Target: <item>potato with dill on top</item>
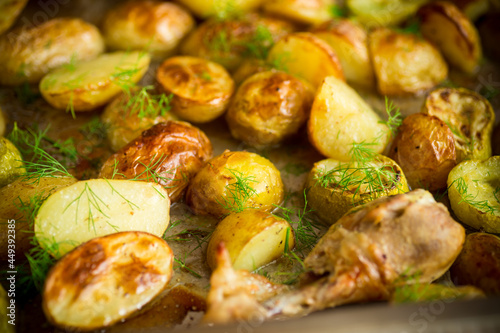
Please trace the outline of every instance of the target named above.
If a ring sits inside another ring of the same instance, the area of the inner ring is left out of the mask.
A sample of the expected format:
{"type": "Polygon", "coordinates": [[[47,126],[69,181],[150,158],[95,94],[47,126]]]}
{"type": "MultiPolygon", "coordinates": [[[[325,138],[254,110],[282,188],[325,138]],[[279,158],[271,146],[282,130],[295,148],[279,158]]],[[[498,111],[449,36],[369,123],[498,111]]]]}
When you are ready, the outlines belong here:
{"type": "Polygon", "coordinates": [[[102,167],[100,173],[100,178],[115,179],[131,179],[155,182],[163,186],[167,191],[172,202],[178,201],[182,196],[186,187],[191,179],[212,155],[212,146],[208,138],[202,131],[186,122],[176,121],[167,121],[155,125],[117,152],[109,157],[102,167]]]}
{"type": "Polygon", "coordinates": [[[284,198],[284,189],[279,170],[267,159],[257,154],[244,151],[237,151],[233,152],[226,150],[223,154],[219,155],[208,161],[205,165],[196,175],[190,183],[186,195],[186,202],[196,214],[211,215],[220,218],[232,212],[238,212],[248,208],[256,208],[268,212],[273,210],[277,205],[281,204],[284,198]]]}
{"type": "Polygon", "coordinates": [[[405,95],[412,94],[432,88],[447,78],[448,72],[447,64],[436,47],[429,42],[415,34],[398,32],[388,28],[378,28],[370,32],[368,46],[376,77],[379,92],[384,95],[405,95]]]}
{"type": "Polygon", "coordinates": [[[174,256],[172,250],[164,240],[156,236],[142,232],[122,232],[106,236],[95,238],[73,250],[64,257],[49,271],[43,290],[43,310],[50,322],[59,328],[74,330],[92,330],[109,326],[127,318],[151,302],[165,290],[173,274],[173,264],[174,256]]]}
{"type": "Polygon", "coordinates": [[[203,123],[211,121],[223,114],[227,107],[234,90],[234,82],[228,72],[219,64],[200,58],[185,56],[179,56],[170,58],[163,62],[158,69],[156,75],[159,91],[167,95],[171,94],[173,95],[171,103],[172,111],[181,118],[188,121],[198,123],[203,123]]]}
{"type": "Polygon", "coordinates": [[[447,186],[447,182],[448,174],[457,163],[457,156],[455,148],[455,141],[452,132],[446,124],[437,117],[421,113],[417,113],[409,116],[404,119],[393,142],[388,156],[392,158],[402,167],[410,185],[413,189],[420,188],[424,188],[430,191],[441,189],[447,186]]]}
{"type": "Polygon", "coordinates": [[[79,19],[59,18],[50,20],[36,27],[24,28],[18,28],[0,37],[0,73],[0,84],[9,85],[19,85],[26,82],[31,83],[38,83],[45,74],[61,66],[72,62],[92,59],[104,51],[104,41],[98,29],[94,26],[79,19]]]}
{"type": "Polygon", "coordinates": [[[313,89],[308,83],[283,72],[275,71],[266,71],[252,76],[243,82],[236,93],[226,114],[226,118],[233,137],[240,139],[251,146],[259,148],[279,143],[288,137],[296,133],[308,118],[313,98],[313,89]]]}
{"type": "Polygon", "coordinates": [[[182,38],[194,28],[195,23],[189,12],[174,3],[148,0],[146,1],[129,1],[113,8],[105,15],[103,26],[103,33],[106,43],[111,49],[120,50],[146,50],[151,54],[153,58],[161,60],[174,53],[182,38]]]}

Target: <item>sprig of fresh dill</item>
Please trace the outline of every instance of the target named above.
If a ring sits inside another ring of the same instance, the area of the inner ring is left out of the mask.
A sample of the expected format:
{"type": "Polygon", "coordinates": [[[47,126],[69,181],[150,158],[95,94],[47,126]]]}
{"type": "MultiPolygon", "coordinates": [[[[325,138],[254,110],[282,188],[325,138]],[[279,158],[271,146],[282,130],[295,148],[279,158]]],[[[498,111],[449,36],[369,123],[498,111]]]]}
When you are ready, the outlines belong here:
{"type": "Polygon", "coordinates": [[[393,101],[390,101],[386,95],[385,97],[385,109],[388,119],[386,120],[379,121],[379,123],[385,124],[388,128],[392,135],[398,134],[397,133],[399,127],[402,123],[402,116],[400,112],[400,109],[396,107],[393,103],[393,101]]]}
{"type": "MultiPolygon", "coordinates": [[[[458,204],[463,202],[486,214],[494,214],[500,211],[500,209],[490,204],[488,200],[477,200],[477,196],[479,195],[479,191],[474,195],[469,192],[469,187],[467,183],[463,177],[459,177],[450,184],[448,188],[455,187],[461,198],[458,204]]],[[[500,192],[500,187],[497,187],[493,194],[497,202],[499,200],[496,194],[500,192]]]]}
{"type": "MultiPolygon", "coordinates": [[[[164,94],[153,94],[149,91],[155,90],[152,85],[142,87],[138,90],[127,92],[125,89],[125,93],[129,95],[124,108],[130,112],[123,115],[128,116],[136,115],[139,119],[148,118],[155,118],[158,116],[164,116],[171,110],[171,102],[173,98],[173,94],[168,95],[164,94]]],[[[132,90],[139,87],[135,86],[132,90]]]]}
{"type": "Polygon", "coordinates": [[[225,210],[230,212],[237,213],[242,211],[248,208],[247,203],[250,198],[258,194],[251,184],[254,183],[258,183],[254,176],[245,176],[243,172],[233,169],[225,168],[233,176],[230,178],[234,179],[234,182],[228,183],[225,187],[225,193],[221,197],[221,201],[217,200],[217,201],[225,210]]]}
{"type": "Polygon", "coordinates": [[[242,44],[245,49],[242,55],[252,58],[262,60],[266,60],[270,49],[274,44],[274,39],[270,29],[261,24],[256,27],[255,31],[252,35],[249,40],[242,44]]]}

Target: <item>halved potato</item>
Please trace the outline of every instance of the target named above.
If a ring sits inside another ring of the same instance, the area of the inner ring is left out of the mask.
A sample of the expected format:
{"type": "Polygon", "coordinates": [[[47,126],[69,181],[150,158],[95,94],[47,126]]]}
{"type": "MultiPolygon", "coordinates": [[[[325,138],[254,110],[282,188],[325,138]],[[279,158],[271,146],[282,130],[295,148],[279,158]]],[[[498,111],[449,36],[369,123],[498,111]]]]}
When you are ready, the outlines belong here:
{"type": "Polygon", "coordinates": [[[491,136],[495,119],[495,114],[491,105],[485,98],[474,92],[464,88],[440,88],[429,94],[422,108],[422,112],[438,117],[450,127],[454,137],[458,163],[465,159],[477,159],[484,160],[491,156],[491,136]]]}
{"type": "Polygon", "coordinates": [[[28,0],[4,0],[0,2],[0,11],[2,14],[0,17],[0,34],[4,33],[7,30],[12,26],[19,15],[27,4],[28,0]]]}
{"type": "Polygon", "coordinates": [[[409,190],[407,181],[401,167],[389,158],[382,155],[376,155],[373,160],[362,163],[358,162],[342,162],[332,159],[327,159],[315,163],[307,178],[306,187],[307,200],[309,205],[320,218],[329,225],[333,224],[352,208],[381,197],[408,192],[409,190]]]}
{"type": "Polygon", "coordinates": [[[313,99],[313,89],[308,83],[283,72],[275,71],[258,73],[245,80],[236,93],[227,112],[226,117],[232,136],[243,141],[251,146],[259,148],[279,143],[288,137],[296,133],[308,118],[313,99]]]}
{"type": "Polygon", "coordinates": [[[311,110],[311,114],[308,123],[308,132],[309,140],[318,151],[328,157],[343,161],[348,161],[352,158],[349,153],[353,143],[369,143],[372,150],[376,153],[382,153],[389,139],[388,129],[385,124],[380,123],[381,119],[365,101],[350,87],[344,82],[330,75],[324,80],[317,93],[311,110]]]}
{"type": "Polygon", "coordinates": [[[446,63],[437,48],[430,43],[415,34],[400,33],[387,28],[378,28],[369,33],[369,50],[377,81],[379,92],[384,95],[394,95],[411,94],[432,88],[445,79],[448,74],[448,68],[446,63]]]}
{"type": "Polygon", "coordinates": [[[146,53],[135,51],[133,52],[119,52],[104,54],[93,60],[63,67],[53,71],[45,76],[40,83],[40,91],[45,100],[54,107],[58,109],[70,109],[76,111],[89,111],[107,103],[122,90],[128,89],[140,80],[147,70],[150,62],[150,57],[146,53]]]}
{"type": "Polygon", "coordinates": [[[224,244],[230,256],[234,270],[244,269],[249,271],[253,271],[262,266],[278,258],[287,250],[291,250],[295,247],[295,242],[292,229],[289,223],[285,220],[281,218],[264,211],[252,209],[248,209],[241,212],[231,214],[221,221],[219,223],[212,234],[207,249],[207,260],[208,264],[213,271],[217,265],[217,250],[220,243],[224,244]],[[285,245],[289,247],[285,249],[285,245]]]}
{"type": "Polygon", "coordinates": [[[165,189],[158,184],[136,181],[96,179],[85,181],[81,181],[55,192],[42,204],[36,217],[34,229],[36,239],[44,249],[53,248],[53,244],[58,244],[58,255],[63,255],[82,243],[94,238],[122,231],[144,231],[161,237],[167,228],[169,223],[170,200],[165,189]]]}
{"type": "Polygon", "coordinates": [[[110,179],[132,179],[158,183],[166,189],[172,203],[181,199],[188,184],[192,178],[200,169],[207,160],[212,157],[212,146],[208,138],[202,131],[186,122],[172,121],[156,124],[141,135],[107,159],[101,168],[99,177],[110,179]]]}
{"type": "Polygon", "coordinates": [[[457,165],[450,173],[448,179],[448,194],[453,211],[458,218],[464,223],[478,230],[493,233],[500,233],[500,156],[493,156],[483,161],[477,160],[466,160],[457,165]]]}
{"type": "Polygon", "coordinates": [[[222,19],[224,19],[234,14],[241,12],[246,12],[256,8],[264,1],[262,0],[176,0],[180,3],[188,8],[197,16],[201,18],[206,18],[212,16],[216,16],[222,19]]]}
{"type": "Polygon", "coordinates": [[[144,50],[149,52],[155,59],[162,60],[174,53],[182,38],[194,28],[195,23],[189,12],[174,3],[149,0],[146,1],[129,1],[114,7],[105,15],[103,26],[103,32],[106,43],[111,49],[120,50],[144,50]]]}
{"type": "Polygon", "coordinates": [[[186,202],[196,214],[212,215],[216,217],[221,218],[232,212],[238,212],[248,208],[256,208],[268,212],[276,208],[284,200],[284,189],[279,170],[267,159],[256,154],[244,151],[226,151],[222,154],[215,157],[206,163],[204,167],[199,171],[190,183],[186,195],[186,202]]]}
{"type": "Polygon", "coordinates": [[[152,301],[165,290],[173,274],[173,252],[163,239],[144,232],[122,232],[102,237],[95,238],[83,244],[65,256],[49,271],[43,290],[43,309],[49,321],[53,324],[64,329],[79,330],[92,330],[109,326],[126,318],[152,301]]]}
{"type": "Polygon", "coordinates": [[[334,50],[337,55],[344,73],[347,81],[370,88],[374,86],[375,80],[373,69],[368,52],[367,37],[367,33],[363,27],[358,23],[352,20],[346,19],[340,19],[338,20],[330,20],[314,28],[311,32],[316,36],[328,43],[334,50]]]}
{"type": "Polygon", "coordinates": [[[325,42],[311,33],[302,32],[300,33],[291,33],[282,38],[270,49],[267,61],[272,64],[278,63],[279,67],[291,74],[306,80],[315,88],[319,87],[325,77],[329,76],[333,76],[341,80],[345,80],[341,64],[334,50],[325,42]]]}
{"type": "Polygon", "coordinates": [[[421,20],[420,29],[424,37],[434,43],[442,53],[447,61],[453,66],[466,73],[472,74],[477,71],[482,56],[482,52],[478,33],[476,29],[469,19],[451,2],[437,1],[428,4],[419,9],[418,14],[421,20]]]}
{"type": "Polygon", "coordinates": [[[381,26],[397,25],[412,15],[416,13],[419,7],[429,0],[416,0],[412,1],[400,0],[347,0],[346,5],[355,18],[357,20],[369,28],[381,26]]]}
{"type": "Polygon", "coordinates": [[[455,140],[450,129],[442,120],[437,117],[421,113],[417,113],[409,116],[404,119],[392,144],[389,154],[401,167],[405,174],[412,189],[422,188],[433,191],[447,187],[448,174],[457,163],[457,156],[455,148],[455,140]]]}
{"type": "Polygon", "coordinates": [[[104,41],[98,29],[94,26],[79,19],[59,18],[50,20],[36,27],[24,28],[18,28],[0,37],[0,73],[0,84],[9,85],[19,85],[25,82],[36,83],[40,81],[45,74],[63,65],[76,61],[91,60],[104,51],[104,41]]]}
{"type": "Polygon", "coordinates": [[[178,119],[169,109],[170,105],[166,105],[158,95],[148,92],[147,86],[141,89],[134,89],[127,94],[122,93],[110,103],[106,107],[104,111],[101,115],[101,119],[106,129],[106,134],[112,150],[117,151],[137,137],[145,130],[161,122],[178,119]]]}
{"type": "Polygon", "coordinates": [[[173,112],[183,119],[192,122],[199,123],[203,123],[211,121],[223,114],[227,107],[234,90],[234,82],[228,72],[219,64],[200,58],[185,56],[179,56],[170,58],[163,62],[157,70],[156,77],[160,90],[166,94],[173,94],[173,98],[171,102],[173,112]]]}
{"type": "Polygon", "coordinates": [[[305,24],[316,24],[321,23],[331,18],[330,9],[333,2],[330,0],[268,0],[263,2],[262,9],[268,14],[282,17],[305,24]]]}
{"type": "Polygon", "coordinates": [[[0,137],[0,188],[14,181],[18,177],[26,172],[22,158],[21,154],[11,141],[4,137],[0,137]]]}
{"type": "Polygon", "coordinates": [[[457,285],[472,285],[477,287],[484,291],[487,296],[500,296],[500,238],[494,235],[483,233],[473,233],[466,237],[465,243],[462,251],[455,262],[450,269],[451,280],[457,285]]]}

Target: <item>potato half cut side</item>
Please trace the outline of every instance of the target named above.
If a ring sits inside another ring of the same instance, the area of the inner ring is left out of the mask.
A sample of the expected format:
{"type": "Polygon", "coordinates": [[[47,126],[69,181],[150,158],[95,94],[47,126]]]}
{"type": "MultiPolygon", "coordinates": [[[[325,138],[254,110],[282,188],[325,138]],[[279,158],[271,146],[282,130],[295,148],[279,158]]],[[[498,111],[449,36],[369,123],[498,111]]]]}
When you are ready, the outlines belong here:
{"type": "Polygon", "coordinates": [[[139,81],[147,70],[150,62],[150,56],[143,52],[133,51],[135,52],[119,52],[104,54],[93,60],[59,68],[51,72],[44,77],[40,83],[40,91],[45,100],[54,107],[58,109],[71,109],[75,111],[89,111],[94,109],[107,103],[122,90],[122,87],[128,87],[132,86],[139,81]]]}
{"type": "Polygon", "coordinates": [[[354,143],[371,143],[370,148],[376,153],[382,153],[388,141],[388,129],[386,125],[378,122],[382,120],[365,101],[350,87],[344,82],[330,75],[325,79],[319,89],[314,100],[308,125],[308,132],[309,140],[318,151],[328,157],[343,161],[351,160],[350,151],[354,143]]]}
{"type": "Polygon", "coordinates": [[[426,5],[421,8],[418,13],[421,21],[420,30],[423,36],[435,44],[440,50],[449,63],[460,70],[466,73],[472,74],[477,71],[482,55],[482,51],[478,32],[470,20],[451,2],[437,1],[426,5]]]}
{"type": "Polygon", "coordinates": [[[170,201],[167,192],[158,184],[135,181],[95,179],[86,181],[81,181],[57,191],[48,198],[40,208],[35,220],[35,236],[42,247],[55,256],[61,256],[80,244],[93,238],[115,233],[121,231],[144,231],[161,237],[168,226],[169,222],[170,201]],[[57,246],[58,252],[53,251],[57,246]]]}
{"type": "Polygon", "coordinates": [[[427,98],[421,111],[439,118],[448,125],[452,132],[455,139],[455,145],[457,156],[457,164],[465,159],[478,159],[483,160],[489,158],[492,152],[491,143],[491,137],[495,120],[495,114],[491,105],[484,97],[474,92],[464,88],[440,88],[432,92],[427,98]]]}
{"type": "Polygon", "coordinates": [[[235,270],[244,269],[249,271],[253,271],[262,266],[274,260],[283,254],[285,250],[292,250],[295,244],[292,228],[286,220],[266,212],[253,209],[248,209],[242,212],[231,214],[221,221],[217,226],[210,239],[207,250],[207,261],[212,270],[216,269],[217,259],[217,250],[220,243],[224,243],[228,251],[235,270]]]}
{"type": "Polygon", "coordinates": [[[286,71],[290,74],[306,80],[316,88],[320,86],[324,78],[328,76],[334,76],[341,80],[345,80],[341,64],[334,50],[325,42],[311,33],[302,32],[304,33],[292,33],[282,38],[270,49],[267,60],[276,67],[286,71]]]}
{"type": "Polygon", "coordinates": [[[66,255],[52,268],[47,277],[43,292],[43,309],[49,321],[55,325],[66,329],[89,330],[105,327],[124,319],[150,302],[166,288],[172,276],[173,252],[163,239],[144,232],[122,232],[114,234],[95,238],[81,245],[66,255]]]}
{"type": "Polygon", "coordinates": [[[203,123],[211,121],[223,114],[227,107],[234,90],[234,81],[224,67],[214,62],[199,58],[186,56],[171,57],[161,64],[157,71],[156,77],[160,90],[168,95],[172,93],[173,97],[171,104],[173,112],[183,119],[192,122],[199,123],[203,123]]]}
{"type": "Polygon", "coordinates": [[[448,194],[453,211],[462,222],[478,230],[494,233],[500,233],[500,156],[493,156],[488,159],[483,161],[475,160],[466,160],[457,165],[450,173],[448,177],[448,194]]]}

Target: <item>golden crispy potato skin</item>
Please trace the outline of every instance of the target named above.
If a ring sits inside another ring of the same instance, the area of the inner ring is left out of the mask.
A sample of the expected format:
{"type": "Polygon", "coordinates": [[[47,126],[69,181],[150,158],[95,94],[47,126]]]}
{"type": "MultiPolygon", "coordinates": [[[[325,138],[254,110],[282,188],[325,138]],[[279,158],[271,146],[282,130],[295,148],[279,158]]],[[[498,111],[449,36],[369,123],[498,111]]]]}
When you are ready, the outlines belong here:
{"type": "Polygon", "coordinates": [[[405,118],[402,124],[398,129],[398,133],[393,142],[390,151],[389,156],[401,166],[412,188],[422,188],[433,191],[446,187],[448,174],[457,163],[457,158],[455,148],[455,141],[452,133],[448,126],[441,120],[436,117],[421,113],[416,113],[405,118]]]}
{"type": "Polygon", "coordinates": [[[51,20],[37,27],[26,29],[19,28],[0,37],[0,73],[0,84],[9,85],[18,85],[25,82],[36,83],[46,74],[52,70],[64,64],[70,63],[72,58],[76,61],[92,59],[104,51],[104,41],[98,29],[94,26],[79,19],[60,18],[51,20]]]}
{"type": "Polygon", "coordinates": [[[120,50],[147,50],[151,54],[153,58],[161,60],[174,53],[177,46],[183,37],[193,29],[195,22],[189,13],[179,6],[173,3],[147,0],[148,1],[129,1],[110,10],[106,15],[103,25],[103,32],[106,43],[110,48],[120,50]]]}
{"type": "Polygon", "coordinates": [[[100,178],[112,178],[115,173],[115,179],[131,179],[136,178],[156,182],[165,187],[172,202],[178,201],[182,196],[186,187],[191,179],[212,155],[212,146],[208,138],[202,131],[186,122],[174,121],[167,121],[156,125],[142,133],[142,135],[131,142],[109,158],[101,168],[100,178]]]}
{"type": "Polygon", "coordinates": [[[291,20],[306,24],[319,24],[331,18],[330,9],[332,2],[328,0],[267,0],[263,2],[263,7],[264,12],[274,15],[284,17],[291,20]]]}
{"type": "Polygon", "coordinates": [[[196,214],[211,215],[220,218],[228,214],[238,206],[237,200],[246,208],[250,207],[259,209],[268,212],[272,210],[284,200],[284,189],[279,170],[268,160],[254,153],[242,151],[231,152],[226,150],[224,153],[211,159],[196,175],[189,185],[186,195],[186,202],[196,214]],[[248,196],[237,193],[247,192],[248,196]],[[231,191],[236,192],[236,195],[231,195],[231,191]],[[251,187],[254,191],[247,188],[251,187]]]}
{"type": "Polygon", "coordinates": [[[494,235],[483,233],[474,233],[467,236],[463,249],[456,261],[450,269],[451,279],[457,285],[472,285],[477,287],[484,291],[487,296],[500,295],[500,238],[494,235]]]}
{"type": "Polygon", "coordinates": [[[4,33],[8,29],[13,25],[18,16],[27,4],[28,0],[4,0],[0,2],[0,13],[3,13],[0,17],[0,34],[4,33]]]}
{"type": "Polygon", "coordinates": [[[233,137],[242,140],[249,145],[255,147],[262,147],[279,143],[287,137],[296,133],[308,118],[313,98],[313,91],[309,84],[283,72],[267,71],[251,76],[241,85],[235,95],[226,115],[226,119],[229,125],[233,137]]]}
{"type": "Polygon", "coordinates": [[[123,232],[90,240],[69,253],[52,268],[47,277],[43,291],[43,309],[50,322],[59,327],[71,329],[90,330],[111,325],[116,322],[126,318],[152,300],[166,288],[172,276],[173,252],[163,239],[144,232],[123,232]]]}
{"type": "Polygon", "coordinates": [[[223,114],[227,107],[234,90],[234,82],[230,75],[221,65],[204,59],[186,56],[179,56],[170,58],[163,62],[158,69],[156,75],[156,79],[159,86],[159,90],[167,94],[173,94],[173,98],[171,103],[173,112],[183,119],[191,122],[202,123],[211,121],[223,114]]]}
{"type": "Polygon", "coordinates": [[[377,28],[369,34],[369,50],[377,79],[378,89],[381,94],[392,95],[399,95],[410,94],[429,89],[446,79],[448,72],[447,65],[437,48],[425,40],[413,34],[407,34],[399,33],[387,28],[377,28]]]}
{"type": "Polygon", "coordinates": [[[449,63],[463,72],[471,74],[477,71],[482,54],[482,50],[478,33],[476,29],[469,19],[451,2],[437,1],[426,5],[421,8],[418,13],[421,21],[420,26],[420,30],[425,38],[429,40],[440,49],[446,59],[449,63]]]}

